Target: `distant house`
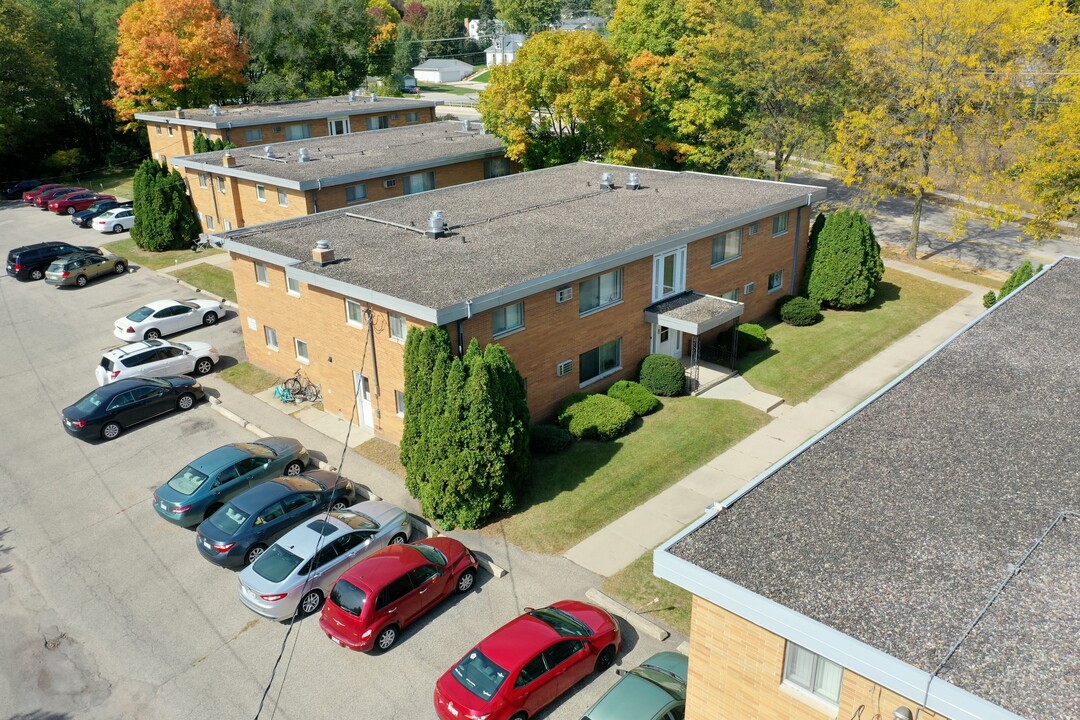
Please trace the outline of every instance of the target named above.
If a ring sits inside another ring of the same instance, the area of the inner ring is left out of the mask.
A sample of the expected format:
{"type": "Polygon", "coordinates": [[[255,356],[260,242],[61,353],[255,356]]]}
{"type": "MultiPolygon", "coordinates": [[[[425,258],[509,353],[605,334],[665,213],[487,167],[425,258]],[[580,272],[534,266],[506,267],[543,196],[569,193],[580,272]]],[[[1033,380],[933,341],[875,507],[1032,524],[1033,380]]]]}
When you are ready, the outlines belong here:
{"type": "Polygon", "coordinates": [[[579,17],[563,20],[557,25],[558,30],[566,31],[589,30],[604,33],[606,30],[607,19],[594,15],[587,15],[579,17]]]}
{"type": "Polygon", "coordinates": [[[487,66],[505,65],[513,62],[519,49],[526,42],[527,36],[520,34],[506,34],[501,36],[493,38],[492,44],[485,50],[487,66]]]}
{"type": "Polygon", "coordinates": [[[455,59],[432,59],[412,68],[416,81],[438,83],[457,82],[472,74],[474,69],[472,65],[455,59]]]}
{"type": "MultiPolygon", "coordinates": [[[[466,29],[469,39],[476,40],[485,39],[491,36],[490,33],[484,34],[482,26],[483,22],[481,19],[470,19],[466,21],[466,29]]],[[[507,32],[507,27],[505,21],[494,19],[490,21],[494,32],[501,35],[507,32]]]]}

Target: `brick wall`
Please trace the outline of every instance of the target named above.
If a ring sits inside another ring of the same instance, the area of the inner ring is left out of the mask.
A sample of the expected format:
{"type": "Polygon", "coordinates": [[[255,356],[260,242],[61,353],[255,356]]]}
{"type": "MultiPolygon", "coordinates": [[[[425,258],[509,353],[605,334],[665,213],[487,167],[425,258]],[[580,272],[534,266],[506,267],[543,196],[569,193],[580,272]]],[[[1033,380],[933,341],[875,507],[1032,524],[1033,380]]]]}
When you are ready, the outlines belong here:
{"type": "MultiPolygon", "coordinates": [[[[758,720],[822,720],[827,717],[848,718],[890,718],[898,707],[905,706],[916,716],[920,705],[849,670],[844,670],[838,713],[826,713],[811,700],[803,699],[799,691],[782,685],[786,640],[726,610],[694,596],[691,621],[689,678],[686,713],[687,720],[742,720],[749,717],[758,720]]],[[[917,715],[924,720],[944,717],[924,709],[917,715]]]]}

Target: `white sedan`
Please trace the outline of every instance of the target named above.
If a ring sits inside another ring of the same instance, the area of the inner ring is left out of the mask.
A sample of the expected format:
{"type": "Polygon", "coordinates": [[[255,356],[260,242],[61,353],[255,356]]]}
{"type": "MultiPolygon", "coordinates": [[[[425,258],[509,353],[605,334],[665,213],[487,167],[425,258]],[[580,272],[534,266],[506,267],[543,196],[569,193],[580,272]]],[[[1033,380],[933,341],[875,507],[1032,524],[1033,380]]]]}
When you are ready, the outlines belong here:
{"type": "Polygon", "coordinates": [[[162,300],[149,303],[115,322],[114,335],[121,340],[132,342],[141,340],[154,339],[200,325],[212,326],[226,314],[224,302],[199,298],[192,298],[184,301],[162,300]]]}
{"type": "Polygon", "coordinates": [[[108,211],[97,217],[93,221],[93,228],[97,231],[103,233],[118,233],[124,230],[130,230],[134,224],[135,220],[134,212],[131,207],[119,207],[108,211]]]}

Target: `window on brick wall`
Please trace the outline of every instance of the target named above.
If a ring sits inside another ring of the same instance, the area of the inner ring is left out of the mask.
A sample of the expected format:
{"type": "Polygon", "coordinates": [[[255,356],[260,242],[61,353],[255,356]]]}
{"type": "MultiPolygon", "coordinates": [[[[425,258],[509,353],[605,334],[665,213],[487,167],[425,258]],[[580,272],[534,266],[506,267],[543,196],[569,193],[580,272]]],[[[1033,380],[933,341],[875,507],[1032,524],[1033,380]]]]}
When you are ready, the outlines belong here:
{"type": "Polygon", "coordinates": [[[257,284],[258,283],[265,286],[269,285],[267,269],[264,263],[258,262],[254,263],[257,284]]]}
{"type": "Polygon", "coordinates": [[[788,228],[788,216],[786,212],[773,218],[773,234],[774,236],[786,233],[788,228]]]}
{"type": "Polygon", "coordinates": [[[404,417],[405,413],[405,406],[404,393],[400,391],[395,390],[395,397],[397,413],[399,417],[404,417]]]}
{"type": "Polygon", "coordinates": [[[294,340],[295,346],[296,358],[303,362],[310,362],[308,344],[303,340],[296,338],[294,340]]]}
{"type": "Polygon", "coordinates": [[[312,134],[311,123],[300,123],[302,124],[297,124],[286,126],[285,131],[286,140],[297,140],[311,138],[312,134]]]}
{"type": "Polygon", "coordinates": [[[364,327],[364,310],[362,305],[354,300],[346,299],[345,302],[347,318],[347,323],[359,327],[364,327]]]}
{"type": "Polygon", "coordinates": [[[839,703],[843,674],[843,667],[792,642],[788,642],[784,662],[784,682],[810,693],[816,697],[834,705],[839,703]]]}
{"type": "Polygon", "coordinates": [[[367,130],[385,129],[389,127],[389,121],[387,116],[383,115],[382,116],[368,117],[366,120],[366,124],[367,130]]]}
{"type": "Polygon", "coordinates": [[[256,193],[257,199],[261,202],[266,202],[266,189],[264,185],[258,184],[256,186],[256,193]]]}
{"type": "Polygon", "coordinates": [[[224,228],[227,232],[233,229],[232,222],[228,220],[224,220],[224,228]]]}
{"type": "Polygon", "coordinates": [[[418,113],[414,111],[412,112],[407,112],[405,115],[405,122],[408,124],[414,124],[418,122],[418,113]]]}
{"type": "Polygon", "coordinates": [[[616,371],[620,368],[621,360],[621,337],[620,339],[606,343],[579,356],[579,382],[583,385],[616,371]]]}
{"type": "Polygon", "coordinates": [[[300,294],[300,282],[298,279],[291,277],[287,277],[287,293],[298,297],[300,294]]]}
{"type": "Polygon", "coordinates": [[[214,217],[210,215],[206,215],[204,219],[205,219],[206,229],[211,231],[215,230],[215,222],[214,217]]]}
{"type": "Polygon", "coordinates": [[[492,312],[493,322],[493,336],[498,337],[522,328],[524,327],[524,302],[520,302],[497,309],[492,312]]]}
{"type": "Polygon", "coordinates": [[[206,173],[199,173],[199,186],[202,188],[206,188],[208,184],[208,178],[206,173]]]}
{"type": "Polygon", "coordinates": [[[730,261],[741,256],[741,242],[742,238],[741,229],[734,229],[712,239],[712,264],[716,265],[730,261]]]}
{"type": "Polygon", "coordinates": [[[345,188],[346,201],[349,203],[361,202],[367,199],[366,184],[361,183],[361,184],[349,186],[345,188]]]}
{"type": "Polygon", "coordinates": [[[405,317],[397,314],[389,314],[390,338],[393,340],[405,342],[407,334],[407,322],[405,317]]]}
{"type": "Polygon", "coordinates": [[[432,171],[406,175],[403,179],[403,194],[406,195],[414,194],[431,190],[435,188],[435,173],[432,171]]]}
{"type": "Polygon", "coordinates": [[[167,133],[169,137],[173,136],[174,132],[173,128],[170,124],[167,128],[167,133]]]}
{"type": "Polygon", "coordinates": [[[622,298],[622,270],[618,269],[586,280],[579,284],[579,313],[584,314],[620,302],[622,298]]]}
{"type": "Polygon", "coordinates": [[[278,350],[278,342],[276,330],[268,326],[264,326],[264,334],[267,347],[273,350],[278,350]]]}
{"type": "Polygon", "coordinates": [[[219,176],[217,179],[217,183],[219,192],[223,194],[226,192],[226,186],[224,178],[219,176]]]}
{"type": "Polygon", "coordinates": [[[162,129],[160,125],[156,125],[156,134],[161,135],[162,133],[162,129]]]}
{"type": "Polygon", "coordinates": [[[510,160],[506,158],[493,158],[484,161],[484,178],[487,179],[505,176],[512,174],[512,168],[510,160]]]}
{"type": "Polygon", "coordinates": [[[289,203],[288,196],[285,190],[278,189],[277,194],[278,200],[278,204],[283,207],[287,207],[289,203]]]}
{"type": "Polygon", "coordinates": [[[783,271],[779,270],[770,274],[768,280],[768,292],[773,292],[781,289],[783,282],[783,271]]]}
{"type": "Polygon", "coordinates": [[[246,130],[245,131],[245,142],[252,143],[261,142],[263,137],[261,128],[251,128],[246,130]]]}

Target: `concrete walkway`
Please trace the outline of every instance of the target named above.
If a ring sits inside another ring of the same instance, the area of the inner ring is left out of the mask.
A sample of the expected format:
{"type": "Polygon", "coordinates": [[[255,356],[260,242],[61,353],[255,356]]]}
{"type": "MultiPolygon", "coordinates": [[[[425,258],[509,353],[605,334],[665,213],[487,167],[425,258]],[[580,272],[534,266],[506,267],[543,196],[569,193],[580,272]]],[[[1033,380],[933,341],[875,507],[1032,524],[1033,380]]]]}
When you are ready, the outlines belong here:
{"type": "MultiPolygon", "coordinates": [[[[972,294],[842,377],[807,401],[795,406],[780,405],[771,410],[774,420],[664,491],[568,550],[564,556],[585,568],[605,576],[612,575],[674,535],[703,514],[708,506],[729,496],[896,377],[983,312],[981,297],[988,288],[958,280],[900,262],[886,261],[888,267],[966,290],[972,294]]],[[[745,380],[733,378],[710,390],[705,396],[750,400],[755,392],[745,380]],[[724,396],[724,387],[734,383],[724,396]]]]}
{"type": "Polygon", "coordinates": [[[224,251],[220,253],[210,253],[192,260],[181,263],[177,263],[172,266],[163,268],[158,272],[167,273],[172,273],[182,269],[205,263],[230,269],[230,255],[224,251]]]}

